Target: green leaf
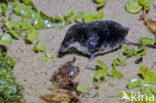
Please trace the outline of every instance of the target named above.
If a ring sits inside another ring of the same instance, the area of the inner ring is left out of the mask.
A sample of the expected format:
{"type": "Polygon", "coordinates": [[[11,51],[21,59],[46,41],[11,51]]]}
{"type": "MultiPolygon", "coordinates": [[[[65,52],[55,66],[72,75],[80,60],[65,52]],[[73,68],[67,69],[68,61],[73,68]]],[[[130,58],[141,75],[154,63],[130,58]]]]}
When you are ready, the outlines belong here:
{"type": "Polygon", "coordinates": [[[123,78],[123,74],[116,69],[112,69],[111,74],[114,78],[121,79],[123,78]]]}
{"type": "Polygon", "coordinates": [[[107,65],[103,62],[99,60],[97,60],[97,65],[101,68],[106,72],[108,71],[108,69],[107,65]]]}
{"type": "Polygon", "coordinates": [[[125,59],[122,54],[121,51],[118,55],[117,59],[114,59],[113,62],[114,69],[118,68],[116,67],[118,66],[122,66],[126,65],[125,60],[125,59]]]}
{"type": "Polygon", "coordinates": [[[3,12],[3,10],[1,6],[0,8],[0,14],[4,13],[3,12]]]}
{"type": "Polygon", "coordinates": [[[96,17],[94,13],[90,12],[86,12],[84,16],[84,21],[87,23],[92,22],[96,20],[96,17]]]}
{"type": "Polygon", "coordinates": [[[65,20],[69,23],[73,23],[72,22],[74,19],[74,12],[72,11],[66,11],[64,15],[65,20]]]}
{"type": "Polygon", "coordinates": [[[146,48],[145,47],[141,47],[141,49],[140,47],[138,51],[137,49],[136,56],[144,56],[147,52],[146,48]]]}
{"type": "Polygon", "coordinates": [[[19,20],[20,26],[22,30],[26,30],[30,27],[31,27],[30,23],[28,21],[24,20],[20,20],[20,22],[19,20]]]}
{"type": "Polygon", "coordinates": [[[119,60],[122,65],[123,65],[127,64],[125,63],[125,59],[122,54],[122,53],[121,51],[118,55],[117,59],[119,60]]]}
{"type": "Polygon", "coordinates": [[[85,12],[81,11],[79,12],[78,12],[75,18],[76,22],[82,23],[83,21],[84,16],[85,12]]]}
{"type": "Polygon", "coordinates": [[[45,52],[43,56],[42,57],[43,60],[48,62],[52,62],[53,58],[54,59],[52,55],[46,52],[45,52]]]}
{"type": "Polygon", "coordinates": [[[20,2],[16,0],[16,1],[13,2],[11,1],[8,2],[8,8],[11,9],[17,6],[20,2]]]}
{"type": "Polygon", "coordinates": [[[18,15],[24,18],[28,18],[31,19],[35,17],[33,16],[37,14],[31,9],[27,6],[25,4],[19,3],[14,9],[13,7],[14,12],[18,15]]]}
{"type": "Polygon", "coordinates": [[[105,76],[106,77],[108,72],[103,69],[100,69],[96,71],[94,75],[94,79],[98,81],[98,82],[102,81],[103,77],[105,80],[105,76]]]}
{"type": "Polygon", "coordinates": [[[150,38],[146,37],[143,37],[139,39],[137,43],[142,46],[146,46],[147,44],[154,45],[154,40],[150,38]]]}
{"type": "Polygon", "coordinates": [[[141,11],[142,7],[138,2],[138,0],[127,0],[125,7],[128,12],[131,13],[137,13],[141,11]]]}
{"type": "Polygon", "coordinates": [[[61,102],[59,103],[68,103],[70,102],[63,101],[61,102]]]}
{"type": "Polygon", "coordinates": [[[108,0],[99,0],[98,5],[96,7],[97,9],[101,8],[106,5],[106,4],[108,0]]]}
{"type": "Polygon", "coordinates": [[[64,21],[64,17],[60,14],[59,14],[54,17],[55,21],[56,22],[60,22],[64,21]]]}
{"type": "Polygon", "coordinates": [[[148,84],[142,84],[140,87],[141,92],[144,94],[152,94],[153,92],[152,87],[148,84]]]}
{"type": "Polygon", "coordinates": [[[124,45],[124,52],[123,53],[128,56],[132,56],[135,55],[135,48],[131,46],[132,47],[128,47],[127,45],[124,45]]]}
{"type": "Polygon", "coordinates": [[[8,9],[8,7],[6,3],[1,2],[0,5],[0,16],[1,14],[4,15],[5,14],[7,9],[8,9]]]}
{"type": "Polygon", "coordinates": [[[11,29],[9,29],[8,32],[16,39],[20,39],[20,35],[15,31],[11,29]]]}
{"type": "Polygon", "coordinates": [[[37,42],[34,48],[36,51],[41,52],[46,52],[46,48],[45,45],[44,45],[39,42],[37,42]]]}
{"type": "Polygon", "coordinates": [[[149,84],[156,84],[156,73],[154,72],[147,72],[145,77],[144,81],[149,84]]]}
{"type": "Polygon", "coordinates": [[[144,78],[145,78],[146,75],[148,71],[148,68],[145,66],[140,66],[139,69],[144,78]]]}
{"type": "Polygon", "coordinates": [[[17,84],[15,76],[14,77],[13,72],[12,70],[15,64],[15,61],[9,56],[4,52],[2,50],[0,53],[0,68],[1,66],[0,71],[0,91],[1,95],[0,99],[1,103],[23,103],[23,96],[22,94],[23,86],[19,85],[20,84],[17,84]]]}
{"type": "Polygon", "coordinates": [[[59,28],[62,29],[67,25],[67,22],[65,21],[61,21],[63,22],[59,22],[58,25],[59,28]]]}
{"type": "Polygon", "coordinates": [[[48,20],[45,20],[44,23],[44,28],[49,29],[50,28],[54,28],[55,26],[56,25],[48,20]]]}
{"type": "Polygon", "coordinates": [[[30,27],[28,31],[26,33],[25,39],[30,42],[32,43],[33,41],[37,39],[39,33],[38,32],[34,27],[30,27]]]}
{"type": "Polygon", "coordinates": [[[28,4],[32,3],[32,0],[22,0],[23,3],[28,4]]]}
{"type": "Polygon", "coordinates": [[[39,14],[38,12],[38,15],[34,17],[33,21],[32,22],[34,27],[39,30],[39,29],[43,29],[45,27],[44,23],[45,23],[44,19],[42,19],[42,18],[39,14]]]}
{"type": "Polygon", "coordinates": [[[156,94],[156,88],[153,89],[154,94],[156,94]]]}
{"type": "Polygon", "coordinates": [[[129,89],[132,89],[140,86],[141,84],[141,80],[138,78],[130,78],[132,79],[128,79],[128,84],[127,85],[129,89]]]}
{"type": "Polygon", "coordinates": [[[11,20],[6,20],[4,24],[5,24],[5,25],[8,29],[17,28],[18,28],[18,27],[17,23],[11,20]]]}
{"type": "Polygon", "coordinates": [[[104,12],[98,12],[96,16],[97,16],[97,20],[99,20],[99,21],[103,19],[104,17],[104,12]]]}
{"type": "Polygon", "coordinates": [[[1,35],[0,38],[0,43],[3,44],[7,44],[11,45],[12,41],[12,39],[10,35],[6,33],[5,33],[1,35]]]}
{"type": "Polygon", "coordinates": [[[79,85],[78,84],[77,89],[78,91],[84,94],[88,93],[87,92],[86,88],[83,87],[79,85]]]}
{"type": "Polygon", "coordinates": [[[104,15],[104,12],[99,12],[96,14],[95,14],[91,12],[78,12],[76,16],[76,21],[82,23],[80,22],[84,22],[83,21],[87,23],[95,21],[99,21],[103,19],[104,15]]]}
{"type": "Polygon", "coordinates": [[[148,11],[151,5],[153,0],[139,0],[139,2],[142,6],[143,4],[144,10],[148,11]]]}

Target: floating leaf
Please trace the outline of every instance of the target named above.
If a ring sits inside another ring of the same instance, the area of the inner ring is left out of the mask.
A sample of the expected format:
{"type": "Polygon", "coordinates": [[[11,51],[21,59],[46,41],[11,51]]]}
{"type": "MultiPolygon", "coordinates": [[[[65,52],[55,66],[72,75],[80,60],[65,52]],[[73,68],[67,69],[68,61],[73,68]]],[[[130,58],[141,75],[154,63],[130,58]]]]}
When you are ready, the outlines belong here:
{"type": "Polygon", "coordinates": [[[132,78],[128,80],[128,84],[127,85],[129,89],[132,89],[140,86],[141,84],[141,80],[138,78],[132,78]]]}
{"type": "Polygon", "coordinates": [[[126,65],[125,60],[125,59],[122,54],[121,51],[118,55],[117,59],[114,59],[113,62],[113,66],[115,70],[117,67],[118,66],[122,66],[126,65]]]}
{"type": "Polygon", "coordinates": [[[3,12],[3,10],[1,6],[0,8],[0,14],[4,13],[3,12]]]}
{"type": "Polygon", "coordinates": [[[8,29],[17,28],[18,27],[17,23],[11,20],[6,20],[4,24],[5,24],[5,25],[8,29]]]}
{"type": "Polygon", "coordinates": [[[111,74],[114,78],[121,79],[123,78],[123,74],[116,69],[112,69],[111,74]]]}
{"type": "Polygon", "coordinates": [[[152,87],[148,84],[142,84],[140,87],[141,92],[144,94],[152,94],[153,92],[152,87]]]}
{"type": "Polygon", "coordinates": [[[0,5],[0,15],[4,15],[6,11],[8,8],[7,4],[1,2],[0,5]]]}
{"type": "Polygon", "coordinates": [[[145,47],[141,47],[141,49],[140,47],[138,51],[137,49],[136,56],[144,56],[147,52],[146,48],[145,47]]]}
{"type": "Polygon", "coordinates": [[[48,29],[50,28],[54,28],[55,26],[56,25],[48,20],[45,20],[44,23],[44,27],[48,29]]]}
{"type": "Polygon", "coordinates": [[[98,21],[102,20],[104,16],[104,12],[99,12],[96,14],[95,14],[92,12],[85,12],[79,11],[81,12],[78,12],[75,18],[77,19],[74,19],[78,22],[81,22],[79,23],[83,22],[90,23],[88,22],[98,21]]]}
{"type": "Polygon", "coordinates": [[[16,1],[13,2],[11,1],[8,2],[8,8],[11,9],[17,6],[20,2],[16,0],[16,1]]]}
{"type": "Polygon", "coordinates": [[[60,22],[64,21],[64,17],[60,14],[59,14],[54,17],[55,21],[56,22],[60,22]]]}
{"type": "Polygon", "coordinates": [[[20,26],[22,30],[26,30],[30,27],[31,27],[30,23],[28,21],[24,20],[20,20],[20,22],[19,20],[20,26]]]}
{"type": "Polygon", "coordinates": [[[101,8],[106,4],[108,0],[93,0],[99,4],[95,7],[98,9],[101,8]]]}
{"type": "Polygon", "coordinates": [[[154,40],[150,38],[146,37],[143,37],[139,39],[137,43],[142,46],[146,46],[147,44],[154,45],[154,40]]]}
{"type": "Polygon", "coordinates": [[[140,66],[139,69],[144,78],[145,78],[146,75],[148,71],[148,68],[145,66],[140,66]]]}
{"type": "Polygon", "coordinates": [[[59,103],[68,103],[70,102],[63,101],[61,102],[59,103]]]}
{"type": "Polygon", "coordinates": [[[108,70],[108,69],[107,65],[103,62],[99,60],[97,60],[97,65],[100,67],[104,70],[105,70],[106,73],[108,70]]]}
{"type": "Polygon", "coordinates": [[[128,56],[132,56],[135,55],[135,48],[131,46],[132,47],[128,47],[127,45],[124,45],[124,52],[123,53],[128,56]]]}
{"type": "Polygon", "coordinates": [[[131,13],[137,13],[141,11],[142,7],[138,2],[137,0],[127,0],[125,7],[128,12],[131,13]]]}
{"type": "Polygon", "coordinates": [[[86,12],[84,16],[84,21],[87,23],[92,22],[96,20],[95,14],[91,12],[86,12]]]}
{"type": "Polygon", "coordinates": [[[156,88],[153,89],[154,94],[156,94],[156,88]]]}
{"type": "Polygon", "coordinates": [[[119,60],[121,64],[119,65],[125,65],[126,63],[125,64],[125,59],[122,54],[121,51],[118,55],[117,59],[119,60]]]}
{"type": "Polygon", "coordinates": [[[24,2],[25,4],[29,4],[33,1],[31,0],[22,0],[22,2],[24,2]]]}
{"type": "Polygon", "coordinates": [[[156,84],[156,73],[154,72],[147,72],[146,76],[145,77],[144,81],[149,84],[156,84]]]}
{"type": "Polygon", "coordinates": [[[46,48],[45,45],[44,45],[39,42],[37,42],[34,48],[36,50],[34,51],[42,52],[46,52],[46,48]]]}
{"type": "Polygon", "coordinates": [[[98,82],[102,81],[107,75],[107,73],[104,69],[100,69],[96,71],[94,75],[94,79],[98,81],[98,82]]]}
{"type": "Polygon", "coordinates": [[[96,16],[98,17],[96,17],[98,21],[99,19],[99,21],[103,19],[104,17],[104,12],[98,12],[96,16]]]}
{"type": "Polygon", "coordinates": [[[85,12],[81,11],[79,12],[78,12],[75,18],[76,22],[80,22],[79,23],[83,22],[83,20],[85,12]]]}
{"type": "Polygon", "coordinates": [[[62,29],[67,25],[67,22],[65,21],[61,21],[63,22],[59,22],[58,25],[59,28],[62,29]]]}
{"type": "Polygon", "coordinates": [[[11,45],[12,41],[12,39],[10,35],[6,33],[5,33],[1,35],[0,38],[0,43],[3,44],[7,44],[11,45]]]}
{"type": "Polygon", "coordinates": [[[9,29],[8,32],[16,39],[20,39],[20,35],[15,31],[11,29],[9,29]]]}
{"type": "Polygon", "coordinates": [[[86,88],[83,87],[79,85],[78,84],[77,89],[78,91],[82,93],[86,94],[87,92],[86,88]]]}
{"type": "Polygon", "coordinates": [[[151,5],[153,0],[139,0],[139,2],[142,6],[143,4],[144,10],[148,11],[151,5]]]}
{"type": "Polygon", "coordinates": [[[35,16],[32,22],[34,27],[37,29],[43,29],[45,27],[44,24],[45,22],[43,18],[42,20],[42,18],[38,13],[38,16],[35,16]]]}
{"type": "Polygon", "coordinates": [[[50,54],[45,52],[43,56],[42,57],[43,60],[48,62],[52,62],[53,58],[54,57],[50,54]]]}
{"type": "Polygon", "coordinates": [[[72,11],[66,11],[64,15],[65,20],[69,23],[73,23],[72,22],[74,19],[74,12],[72,11]]]}
{"type": "Polygon", "coordinates": [[[25,5],[26,4],[19,3],[14,9],[13,7],[14,12],[18,15],[24,18],[27,18],[32,19],[33,17],[34,14],[35,16],[35,12],[25,5]]]}
{"type": "Polygon", "coordinates": [[[38,32],[34,27],[33,27],[29,28],[29,29],[26,33],[25,39],[30,42],[32,43],[33,41],[37,39],[39,33],[38,32]]]}

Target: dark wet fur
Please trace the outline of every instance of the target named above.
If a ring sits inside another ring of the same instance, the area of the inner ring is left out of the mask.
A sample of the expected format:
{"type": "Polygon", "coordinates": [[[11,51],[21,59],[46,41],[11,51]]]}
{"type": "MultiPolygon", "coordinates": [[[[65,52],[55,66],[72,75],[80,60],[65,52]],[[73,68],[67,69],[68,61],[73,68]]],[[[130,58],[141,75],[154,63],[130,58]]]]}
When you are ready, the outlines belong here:
{"type": "Polygon", "coordinates": [[[84,46],[88,48],[89,50],[87,54],[91,56],[95,53],[99,51],[103,45],[104,48],[108,46],[109,45],[113,48],[114,46],[118,44],[121,45],[128,33],[129,28],[124,27],[118,23],[114,21],[106,20],[108,21],[97,21],[89,23],[82,23],[74,25],[68,30],[64,39],[61,46],[60,50],[61,52],[71,44],[77,42],[84,46]]]}

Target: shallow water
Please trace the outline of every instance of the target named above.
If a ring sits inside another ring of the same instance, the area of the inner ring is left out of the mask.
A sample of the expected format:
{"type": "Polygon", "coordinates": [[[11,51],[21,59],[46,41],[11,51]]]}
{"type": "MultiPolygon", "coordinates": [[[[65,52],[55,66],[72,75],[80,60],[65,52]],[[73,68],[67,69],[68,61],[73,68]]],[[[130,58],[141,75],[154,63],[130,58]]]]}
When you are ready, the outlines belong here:
{"type": "MultiPolygon", "coordinates": [[[[58,28],[46,30],[40,30],[39,40],[47,46],[47,50],[54,55],[55,60],[51,63],[44,62],[37,57],[22,40],[14,41],[12,45],[8,51],[10,55],[14,58],[17,63],[15,69],[15,73],[17,77],[18,82],[24,85],[24,92],[26,100],[26,103],[47,103],[39,98],[40,94],[41,95],[47,94],[51,92],[48,88],[52,88],[52,84],[50,80],[54,71],[62,64],[72,59],[73,55],[67,55],[61,58],[57,58],[58,54],[59,47],[67,30],[72,24],[67,26],[63,29],[58,29],[58,28]]],[[[119,93],[126,89],[126,85],[128,78],[136,76],[139,71],[138,67],[141,65],[145,65],[149,67],[151,66],[156,57],[156,50],[152,49],[148,49],[147,54],[144,58],[143,62],[138,65],[134,63],[136,58],[134,57],[127,60],[127,65],[122,67],[117,68],[124,74],[124,78],[121,80],[114,79],[100,85],[100,89],[98,90],[99,94],[97,97],[93,98],[83,99],[81,103],[94,103],[98,101],[98,103],[120,103],[119,98],[119,93]]],[[[153,38],[152,34],[148,31],[142,21],[138,20],[140,14],[130,14],[126,12],[124,8],[124,4],[126,0],[109,0],[105,7],[101,10],[105,12],[104,20],[114,20],[120,23],[124,26],[130,28],[129,34],[128,34],[127,38],[129,41],[136,42],[139,38],[144,36],[153,38]]],[[[44,12],[50,16],[54,16],[54,15],[59,13],[63,13],[68,10],[74,10],[74,12],[81,11],[88,11],[97,12],[95,8],[96,4],[91,1],[93,0],[33,0],[36,5],[38,9],[44,12]]],[[[75,81],[79,81],[81,85],[87,88],[92,82],[92,79],[95,71],[90,70],[88,69],[84,69],[86,65],[91,64],[91,65],[96,64],[97,59],[104,61],[109,67],[111,70],[111,63],[113,59],[117,57],[117,55],[122,49],[122,48],[114,52],[108,53],[108,54],[96,57],[92,62],[88,63],[88,58],[76,54],[76,60],[75,65],[79,66],[80,70],[80,73],[75,81]]],[[[152,6],[149,12],[148,16],[156,20],[156,9],[152,6]]]]}

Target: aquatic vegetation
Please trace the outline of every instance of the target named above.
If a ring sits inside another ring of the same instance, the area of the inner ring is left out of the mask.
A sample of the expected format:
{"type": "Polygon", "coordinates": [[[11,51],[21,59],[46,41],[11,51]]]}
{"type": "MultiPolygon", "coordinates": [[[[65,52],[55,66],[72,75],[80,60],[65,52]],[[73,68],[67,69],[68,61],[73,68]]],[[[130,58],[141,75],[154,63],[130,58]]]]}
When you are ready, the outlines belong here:
{"type": "Polygon", "coordinates": [[[95,21],[99,21],[103,19],[104,17],[104,12],[99,12],[96,14],[95,14],[92,12],[85,12],[81,11],[77,13],[75,19],[75,21],[80,23],[84,22],[87,23],[95,21]]]}
{"type": "Polygon", "coordinates": [[[126,4],[125,5],[126,10],[130,13],[137,13],[141,11],[142,9],[142,8],[146,11],[148,11],[149,10],[153,0],[127,0],[126,4]]]}
{"type": "Polygon", "coordinates": [[[137,77],[133,77],[129,79],[128,78],[127,87],[128,89],[134,90],[134,91],[133,92],[129,92],[123,91],[120,95],[121,99],[122,97],[122,101],[123,101],[127,99],[131,101],[129,102],[136,101],[138,103],[146,102],[147,103],[155,103],[156,99],[155,91],[156,89],[154,85],[156,84],[156,74],[155,72],[151,72],[151,69],[154,69],[152,68],[149,69],[148,67],[144,66],[140,66],[139,71],[140,69],[140,75],[142,75],[137,77]],[[137,91],[133,89],[139,89],[139,91],[137,91]]]}
{"type": "Polygon", "coordinates": [[[93,1],[97,3],[97,4],[96,8],[99,9],[106,5],[106,4],[108,0],[95,0],[93,1]]]}
{"type": "Polygon", "coordinates": [[[0,99],[1,103],[24,103],[24,100],[22,92],[23,88],[24,87],[16,82],[16,78],[13,73],[13,69],[15,64],[16,64],[14,60],[9,56],[1,49],[0,50],[0,96],[1,94],[0,99]]]}

